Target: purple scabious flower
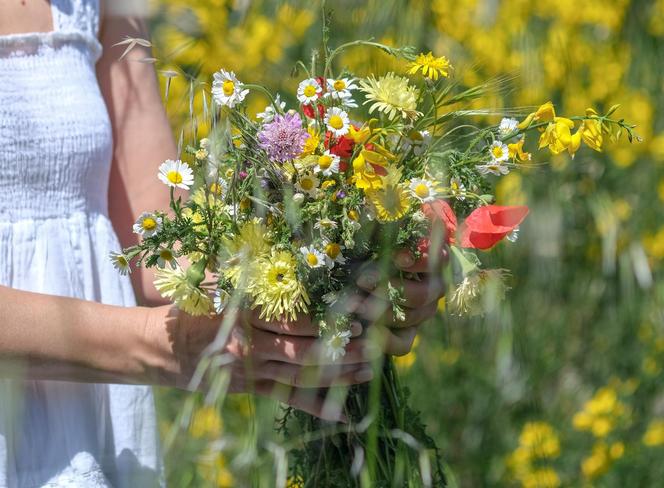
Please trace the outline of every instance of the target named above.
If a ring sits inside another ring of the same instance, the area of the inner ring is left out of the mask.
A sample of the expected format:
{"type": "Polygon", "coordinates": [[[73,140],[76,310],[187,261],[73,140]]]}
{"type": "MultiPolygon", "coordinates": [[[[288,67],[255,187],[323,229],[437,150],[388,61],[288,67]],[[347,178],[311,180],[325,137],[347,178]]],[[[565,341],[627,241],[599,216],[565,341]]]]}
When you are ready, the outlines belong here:
{"type": "Polygon", "coordinates": [[[270,159],[281,163],[294,158],[301,154],[308,136],[307,132],[302,126],[302,122],[298,113],[288,113],[285,115],[277,115],[272,122],[265,124],[262,130],[258,133],[258,137],[261,147],[266,150],[270,159]]]}

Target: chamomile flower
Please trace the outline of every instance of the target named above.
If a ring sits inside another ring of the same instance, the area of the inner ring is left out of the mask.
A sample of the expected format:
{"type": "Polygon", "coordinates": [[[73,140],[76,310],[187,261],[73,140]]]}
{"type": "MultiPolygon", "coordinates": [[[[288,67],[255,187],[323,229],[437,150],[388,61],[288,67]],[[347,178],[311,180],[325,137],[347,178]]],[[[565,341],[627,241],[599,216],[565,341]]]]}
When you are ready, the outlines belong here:
{"type": "Polygon", "coordinates": [[[319,218],[315,224],[314,223],[314,228],[322,231],[327,230],[336,229],[338,225],[337,222],[328,218],[319,218]]]}
{"type": "Polygon", "coordinates": [[[131,271],[128,260],[127,256],[121,253],[111,252],[110,257],[111,261],[115,269],[117,269],[121,275],[128,275],[131,271]]]}
{"type": "Polygon", "coordinates": [[[435,200],[437,193],[432,182],[428,180],[417,178],[413,178],[410,183],[409,187],[413,196],[423,203],[428,202],[435,200]]]}
{"type": "Polygon", "coordinates": [[[519,123],[517,119],[511,118],[503,118],[500,123],[498,128],[498,132],[501,136],[505,136],[513,133],[517,131],[519,123]]]}
{"type": "Polygon", "coordinates": [[[173,269],[177,269],[177,263],[174,252],[168,248],[161,248],[158,252],[157,265],[160,269],[164,269],[168,265],[173,269]]]}
{"type": "Polygon", "coordinates": [[[350,121],[347,113],[343,110],[337,107],[332,107],[327,112],[324,120],[328,130],[336,137],[340,137],[348,133],[350,124],[350,121]]]}
{"type": "Polygon", "coordinates": [[[502,162],[491,162],[486,164],[477,166],[477,170],[484,175],[492,174],[498,176],[504,175],[508,174],[510,170],[508,166],[502,162]]]}
{"type": "Polygon", "coordinates": [[[461,201],[465,200],[466,194],[466,189],[465,187],[459,178],[454,177],[450,179],[450,191],[454,197],[461,201]]]}
{"type": "Polygon", "coordinates": [[[298,180],[295,184],[296,189],[301,192],[306,194],[311,197],[315,197],[318,191],[318,187],[320,182],[316,176],[312,174],[303,174],[298,180]]]}
{"type": "Polygon", "coordinates": [[[327,149],[324,154],[318,156],[317,164],[314,170],[318,173],[321,173],[325,176],[330,176],[334,173],[339,173],[340,158],[338,155],[332,154],[327,149]]]}
{"type": "Polygon", "coordinates": [[[509,158],[509,150],[508,146],[500,141],[493,141],[489,149],[490,150],[490,154],[494,163],[506,162],[509,158]]]}
{"type": "Polygon", "coordinates": [[[194,181],[193,171],[188,164],[179,160],[167,160],[160,165],[158,176],[162,182],[171,187],[188,190],[194,181]]]}
{"type": "Polygon", "coordinates": [[[217,314],[221,314],[230,300],[230,294],[225,290],[218,288],[215,292],[213,296],[213,305],[214,309],[217,314]]]}
{"type": "Polygon", "coordinates": [[[403,138],[402,147],[404,152],[408,152],[412,148],[414,155],[419,156],[425,153],[430,146],[431,145],[432,137],[428,129],[423,131],[412,131],[407,138],[403,138]]]}
{"type": "Polygon", "coordinates": [[[213,79],[212,92],[213,98],[218,105],[233,108],[244,100],[249,91],[248,89],[243,89],[243,85],[238,80],[233,72],[229,72],[222,69],[213,75],[213,79]]]}
{"type": "Polygon", "coordinates": [[[303,254],[306,264],[311,268],[319,268],[325,264],[325,256],[319,250],[315,249],[313,245],[311,245],[308,247],[304,246],[300,248],[300,252],[303,254]]]}
{"type": "Polygon", "coordinates": [[[355,80],[351,78],[341,78],[339,79],[327,79],[327,91],[324,96],[325,98],[329,98],[340,101],[343,106],[351,108],[354,108],[358,107],[357,103],[353,100],[351,90],[355,90],[359,88],[354,82],[355,80]]]}
{"type": "Polygon", "coordinates": [[[351,332],[347,330],[346,331],[336,332],[330,336],[325,341],[325,355],[334,362],[345,355],[346,351],[346,347],[350,341],[351,332]]]}
{"type": "Polygon", "coordinates": [[[297,99],[301,104],[308,105],[316,101],[319,97],[319,95],[322,91],[322,89],[318,82],[315,78],[304,79],[298,86],[297,93],[297,99]]]}
{"type": "Polygon", "coordinates": [[[147,212],[143,212],[139,217],[133,226],[133,232],[140,235],[144,237],[149,237],[157,233],[161,230],[162,226],[162,218],[155,214],[147,212]]]}
{"type": "Polygon", "coordinates": [[[275,106],[278,107],[279,111],[282,112],[285,110],[286,104],[285,102],[281,101],[279,93],[275,98],[275,104],[268,104],[265,108],[263,112],[257,114],[256,117],[264,123],[269,123],[273,121],[276,114],[275,106]]]}
{"type": "Polygon", "coordinates": [[[336,263],[341,264],[345,264],[346,262],[345,258],[342,252],[345,248],[344,246],[334,242],[325,241],[323,249],[324,253],[325,263],[328,268],[332,269],[336,263]]]}

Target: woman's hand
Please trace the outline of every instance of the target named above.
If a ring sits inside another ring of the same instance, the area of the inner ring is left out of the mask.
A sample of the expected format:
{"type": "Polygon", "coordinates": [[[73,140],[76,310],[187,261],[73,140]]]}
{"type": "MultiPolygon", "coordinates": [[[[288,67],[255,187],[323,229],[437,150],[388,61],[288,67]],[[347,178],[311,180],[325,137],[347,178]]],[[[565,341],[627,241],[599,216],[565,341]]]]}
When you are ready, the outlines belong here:
{"type": "MultiPolygon", "coordinates": [[[[154,351],[146,350],[145,355],[159,373],[159,382],[184,388],[198,387],[192,379],[200,360],[207,357],[230,373],[230,392],[253,392],[275,398],[315,415],[337,421],[340,416],[339,408],[331,408],[320,395],[319,388],[347,385],[369,381],[373,372],[367,362],[364,339],[352,339],[346,348],[346,354],[334,363],[322,354],[318,331],[308,316],[302,316],[295,322],[261,320],[256,312],[227,310],[223,315],[194,317],[177,310],[173,305],[155,308],[147,328],[147,343],[156,346],[154,351]]],[[[362,331],[360,323],[354,323],[352,329],[353,338],[359,336],[362,331]]]]}
{"type": "Polygon", "coordinates": [[[352,296],[347,309],[359,317],[375,326],[383,340],[383,347],[386,353],[399,356],[407,354],[411,349],[419,326],[436,315],[438,300],[446,293],[441,270],[449,259],[449,250],[444,246],[437,253],[423,254],[418,260],[407,250],[401,250],[395,254],[394,264],[404,277],[385,278],[376,264],[370,264],[365,267],[356,282],[357,286],[366,293],[352,296]],[[397,320],[388,297],[390,287],[400,290],[403,298],[403,320],[397,320]]]}

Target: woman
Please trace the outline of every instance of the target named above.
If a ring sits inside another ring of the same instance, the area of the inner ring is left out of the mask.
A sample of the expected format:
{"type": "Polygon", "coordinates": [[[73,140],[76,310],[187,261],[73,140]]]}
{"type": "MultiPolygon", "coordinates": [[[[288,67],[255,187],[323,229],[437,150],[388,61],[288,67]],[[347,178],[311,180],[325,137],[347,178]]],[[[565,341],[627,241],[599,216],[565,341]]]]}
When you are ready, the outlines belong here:
{"type": "MultiPolygon", "coordinates": [[[[155,173],[159,162],[177,155],[159,95],[153,67],[133,61],[149,56],[141,47],[119,62],[120,49],[112,46],[126,37],[147,37],[139,22],[109,10],[101,16],[99,0],[13,0],[0,3],[0,291],[0,355],[3,378],[0,382],[0,487],[130,487],[163,485],[152,393],[148,383],[186,387],[198,358],[215,339],[221,318],[191,318],[166,305],[150,308],[136,307],[132,283],[112,268],[107,254],[132,243],[131,225],[142,209],[168,208],[155,173]]],[[[295,323],[262,321],[247,311],[234,319],[230,340],[214,348],[236,360],[229,366],[232,390],[286,395],[280,398],[313,413],[321,413],[320,402],[309,387],[367,381],[370,377],[361,339],[352,340],[342,365],[326,365],[312,356],[317,332],[306,317],[295,323]],[[244,369],[248,358],[253,366],[251,378],[244,369]],[[286,394],[280,384],[292,386],[286,394]],[[312,381],[311,368],[318,369],[312,381]]],[[[433,314],[441,283],[423,281],[406,284],[410,307],[406,325],[415,325],[433,314]]],[[[385,309],[375,275],[366,273],[360,286],[373,293],[356,303],[366,317],[377,318],[385,309]]],[[[416,328],[410,327],[385,334],[387,352],[404,354],[410,349],[416,328]]],[[[155,293],[148,272],[132,275],[139,301],[149,306],[163,303],[155,293]]],[[[404,254],[399,262],[412,272],[425,271],[426,263],[404,254]]]]}

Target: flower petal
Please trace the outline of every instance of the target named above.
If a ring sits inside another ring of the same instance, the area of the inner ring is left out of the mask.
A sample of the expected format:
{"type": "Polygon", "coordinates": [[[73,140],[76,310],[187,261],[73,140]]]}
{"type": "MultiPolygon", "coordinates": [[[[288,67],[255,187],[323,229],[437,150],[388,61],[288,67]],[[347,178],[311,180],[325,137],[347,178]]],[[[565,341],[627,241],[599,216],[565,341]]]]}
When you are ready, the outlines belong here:
{"type": "Polygon", "coordinates": [[[481,249],[488,249],[492,247],[496,244],[523,222],[529,211],[526,206],[507,206],[487,205],[479,208],[473,211],[464,222],[461,237],[461,247],[481,249]]]}

